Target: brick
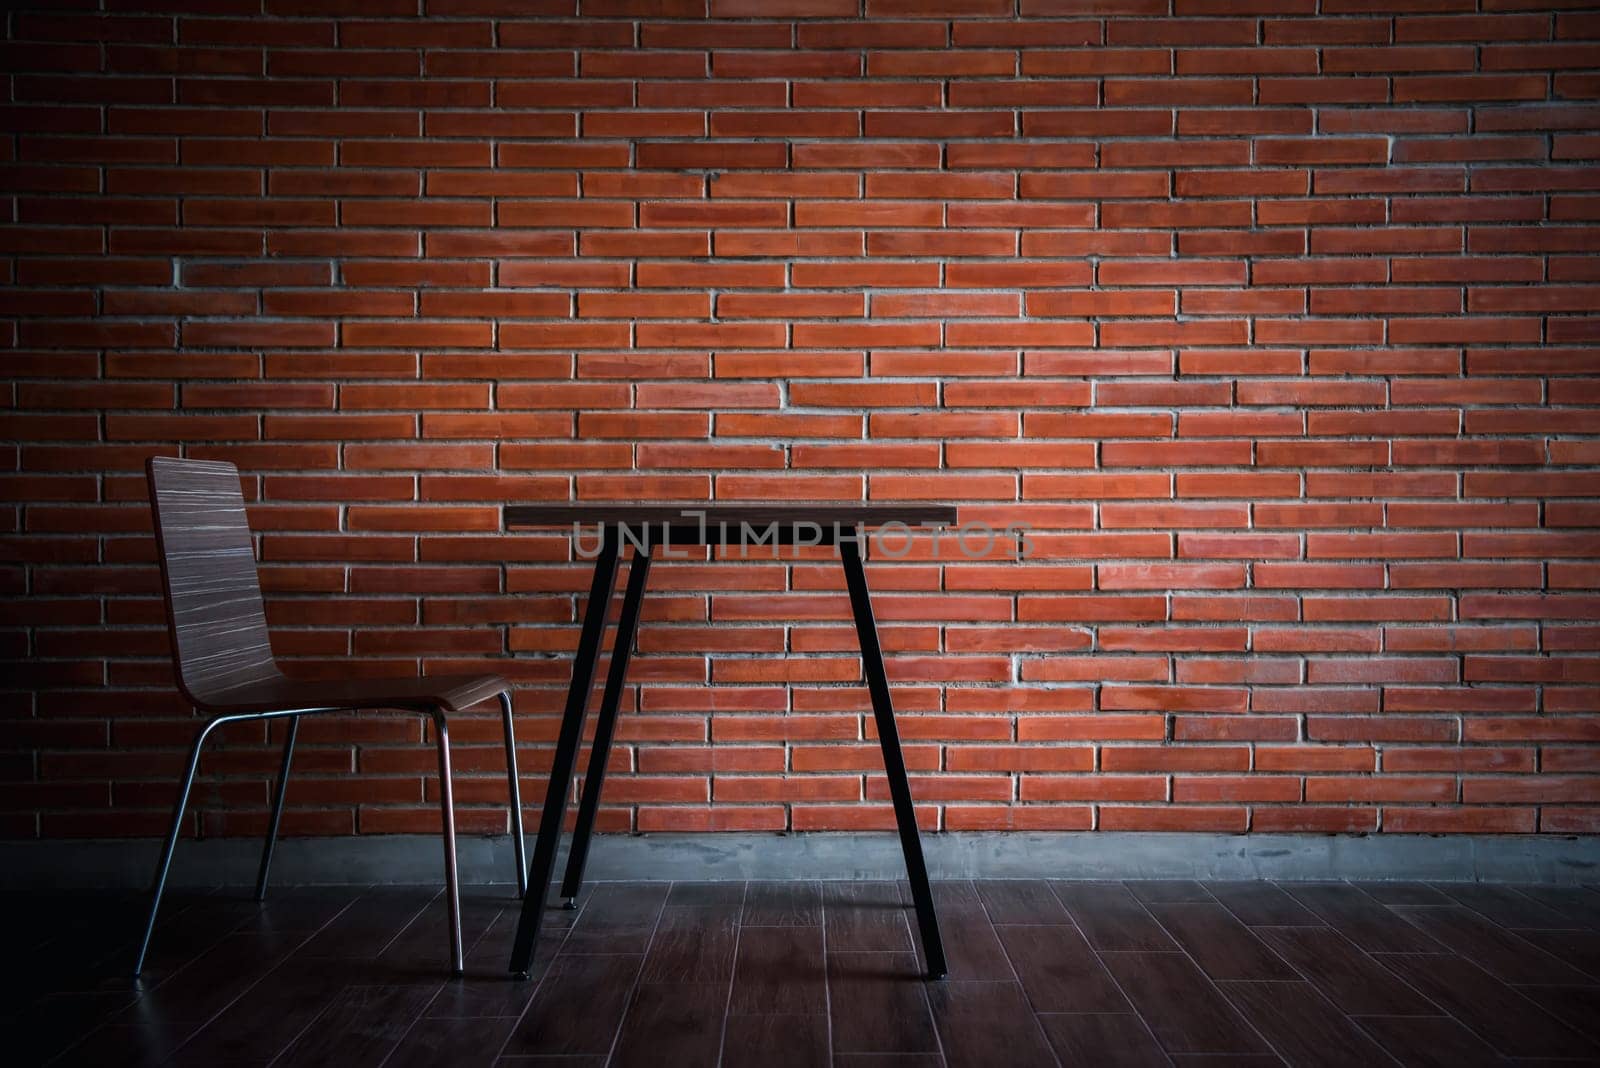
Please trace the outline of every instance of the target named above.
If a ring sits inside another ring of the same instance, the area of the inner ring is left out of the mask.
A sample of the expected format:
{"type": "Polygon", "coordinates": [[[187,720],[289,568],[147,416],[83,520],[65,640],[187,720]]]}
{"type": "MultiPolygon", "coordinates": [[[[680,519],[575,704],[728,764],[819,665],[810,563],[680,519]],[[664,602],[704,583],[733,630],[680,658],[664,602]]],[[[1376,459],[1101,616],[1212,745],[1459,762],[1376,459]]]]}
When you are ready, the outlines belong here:
{"type": "Polygon", "coordinates": [[[1187,805],[1161,807],[1121,806],[1103,806],[1100,811],[1100,829],[1110,831],[1127,831],[1209,832],[1238,833],[1244,831],[1248,823],[1248,814],[1244,808],[1220,806],[1187,805]]]}
{"type": "Polygon", "coordinates": [[[1350,137],[1346,138],[1280,139],[1262,139],[1255,142],[1255,159],[1257,163],[1274,165],[1293,164],[1325,165],[1330,164],[1381,164],[1388,161],[1389,145],[1387,139],[1350,137]]]}
{"type": "Polygon", "coordinates": [[[1151,108],[1084,108],[1043,111],[1024,111],[1021,118],[1022,133],[1029,137],[1092,137],[1128,135],[1165,136],[1173,132],[1172,110],[1151,108]]]}

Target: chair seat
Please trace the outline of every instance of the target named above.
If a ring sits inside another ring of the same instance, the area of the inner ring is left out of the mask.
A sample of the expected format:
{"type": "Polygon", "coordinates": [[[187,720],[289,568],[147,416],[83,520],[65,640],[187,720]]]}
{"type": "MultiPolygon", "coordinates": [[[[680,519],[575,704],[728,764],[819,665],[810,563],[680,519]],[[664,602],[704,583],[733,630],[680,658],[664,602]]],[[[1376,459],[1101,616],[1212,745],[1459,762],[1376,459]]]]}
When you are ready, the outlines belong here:
{"type": "Polygon", "coordinates": [[[490,674],[419,677],[299,680],[282,677],[206,695],[203,710],[214,713],[254,712],[299,709],[425,709],[442,706],[446,711],[458,711],[511,690],[511,684],[501,676],[490,674]]]}

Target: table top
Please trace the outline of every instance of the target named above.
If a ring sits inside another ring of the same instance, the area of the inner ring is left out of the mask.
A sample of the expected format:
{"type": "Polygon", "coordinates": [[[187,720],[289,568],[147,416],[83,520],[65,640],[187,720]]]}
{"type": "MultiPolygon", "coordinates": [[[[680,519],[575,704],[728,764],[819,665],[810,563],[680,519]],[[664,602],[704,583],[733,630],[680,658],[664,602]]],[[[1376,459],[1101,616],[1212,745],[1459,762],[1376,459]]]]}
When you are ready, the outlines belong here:
{"type": "Polygon", "coordinates": [[[669,526],[675,529],[747,523],[759,529],[773,523],[781,527],[807,523],[823,526],[880,526],[896,522],[908,526],[942,526],[956,523],[957,510],[954,505],[922,503],[877,503],[828,501],[748,502],[722,500],[711,502],[649,503],[639,502],[612,502],[588,504],[505,504],[502,514],[507,528],[613,524],[669,526]]]}

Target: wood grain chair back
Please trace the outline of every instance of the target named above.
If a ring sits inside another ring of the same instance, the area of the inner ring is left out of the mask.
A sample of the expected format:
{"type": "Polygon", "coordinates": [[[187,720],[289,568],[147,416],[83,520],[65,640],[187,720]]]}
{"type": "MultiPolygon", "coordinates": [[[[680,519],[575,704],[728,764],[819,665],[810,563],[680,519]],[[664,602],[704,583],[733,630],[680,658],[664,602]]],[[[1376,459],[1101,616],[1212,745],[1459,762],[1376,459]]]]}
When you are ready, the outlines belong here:
{"type": "Polygon", "coordinates": [[[181,689],[192,702],[203,707],[224,692],[281,678],[270,644],[252,541],[237,469],[232,463],[153,457],[147,461],[147,473],[173,656],[181,689]]]}

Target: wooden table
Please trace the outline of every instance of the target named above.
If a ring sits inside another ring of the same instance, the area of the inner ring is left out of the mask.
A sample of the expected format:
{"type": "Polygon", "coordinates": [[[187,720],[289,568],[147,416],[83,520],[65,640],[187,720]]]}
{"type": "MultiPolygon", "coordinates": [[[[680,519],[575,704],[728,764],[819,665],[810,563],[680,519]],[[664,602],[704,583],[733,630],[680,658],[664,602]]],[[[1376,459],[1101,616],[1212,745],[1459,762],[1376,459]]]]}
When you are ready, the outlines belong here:
{"type": "Polygon", "coordinates": [[[841,559],[910,884],[929,978],[943,978],[946,964],[862,560],[861,528],[899,524],[907,528],[954,524],[957,510],[949,505],[894,505],[790,502],[783,504],[718,502],[702,504],[506,505],[502,513],[506,530],[565,526],[599,542],[593,575],[510,965],[515,976],[527,979],[540,932],[578,750],[624,543],[634,547],[634,552],[561,893],[571,907],[579,891],[653,551],[678,546],[745,544],[758,559],[777,545],[834,545],[841,559]]]}

